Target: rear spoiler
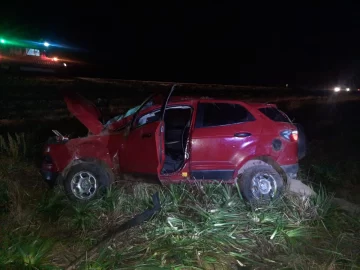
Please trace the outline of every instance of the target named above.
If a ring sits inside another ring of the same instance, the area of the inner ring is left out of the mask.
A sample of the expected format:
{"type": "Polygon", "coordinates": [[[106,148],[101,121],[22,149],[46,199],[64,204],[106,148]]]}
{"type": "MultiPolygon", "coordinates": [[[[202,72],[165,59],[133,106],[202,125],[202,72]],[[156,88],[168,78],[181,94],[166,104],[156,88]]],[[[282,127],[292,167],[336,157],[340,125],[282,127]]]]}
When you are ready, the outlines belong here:
{"type": "Polygon", "coordinates": [[[247,103],[251,106],[257,109],[263,108],[266,107],[278,108],[276,104],[272,103],[247,103]]]}

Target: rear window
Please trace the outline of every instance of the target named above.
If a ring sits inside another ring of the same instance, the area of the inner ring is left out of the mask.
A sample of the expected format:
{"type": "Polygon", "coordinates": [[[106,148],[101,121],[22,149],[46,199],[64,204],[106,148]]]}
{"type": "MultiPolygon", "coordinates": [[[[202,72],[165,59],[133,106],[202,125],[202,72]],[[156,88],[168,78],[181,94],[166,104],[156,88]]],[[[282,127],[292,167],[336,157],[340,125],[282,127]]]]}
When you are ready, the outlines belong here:
{"type": "Polygon", "coordinates": [[[270,119],[276,122],[286,122],[290,123],[290,121],[281,111],[276,108],[272,107],[268,107],[264,108],[260,108],[259,111],[261,112],[270,119]]]}

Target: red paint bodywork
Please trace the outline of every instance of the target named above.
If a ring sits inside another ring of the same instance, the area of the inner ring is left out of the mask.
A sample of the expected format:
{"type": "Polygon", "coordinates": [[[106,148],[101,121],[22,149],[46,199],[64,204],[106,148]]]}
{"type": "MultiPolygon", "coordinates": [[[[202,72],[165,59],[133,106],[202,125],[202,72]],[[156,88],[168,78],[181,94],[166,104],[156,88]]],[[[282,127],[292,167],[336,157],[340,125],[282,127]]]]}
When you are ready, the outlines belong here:
{"type": "MultiPolygon", "coordinates": [[[[115,176],[130,175],[153,175],[162,182],[171,182],[175,183],[189,180],[193,171],[206,171],[217,170],[234,171],[230,179],[202,179],[207,180],[234,180],[237,176],[239,171],[246,162],[261,157],[266,157],[279,166],[293,165],[298,163],[298,142],[290,142],[280,136],[281,130],[297,130],[293,124],[284,122],[273,122],[258,110],[260,107],[276,105],[253,104],[234,100],[199,99],[172,97],[165,108],[176,106],[188,106],[193,110],[186,151],[187,156],[181,169],[174,173],[168,174],[161,173],[165,157],[164,121],[153,122],[130,130],[130,124],[133,116],[127,117],[105,129],[99,120],[100,114],[96,108],[85,100],[73,95],[66,95],[65,100],[70,111],[93,133],[85,138],[78,138],[45,146],[44,154],[48,158],[43,162],[42,170],[57,173],[64,177],[71,166],[77,162],[87,160],[98,161],[112,170],[115,176]],[[256,121],[213,127],[195,128],[195,121],[198,104],[207,102],[236,103],[247,109],[254,117],[256,121]],[[272,142],[276,138],[282,141],[281,149],[277,151],[273,149],[272,142]],[[234,137],[234,133],[249,132],[251,136],[242,138],[234,137]]],[[[151,111],[160,109],[161,105],[157,104],[140,112],[139,117],[151,111]]]]}

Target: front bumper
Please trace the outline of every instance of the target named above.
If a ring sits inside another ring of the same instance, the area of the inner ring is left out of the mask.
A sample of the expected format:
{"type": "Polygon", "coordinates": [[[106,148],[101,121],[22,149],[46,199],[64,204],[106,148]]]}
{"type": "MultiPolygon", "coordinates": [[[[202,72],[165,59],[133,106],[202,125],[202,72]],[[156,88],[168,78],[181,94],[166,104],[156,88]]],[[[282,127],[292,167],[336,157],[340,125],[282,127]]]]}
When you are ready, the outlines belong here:
{"type": "Polygon", "coordinates": [[[299,169],[299,165],[297,162],[296,164],[286,165],[281,166],[281,167],[284,171],[289,179],[295,179],[297,178],[297,174],[299,169]]]}
{"type": "Polygon", "coordinates": [[[57,184],[58,176],[59,178],[59,173],[55,172],[48,171],[44,170],[41,170],[40,172],[42,176],[46,183],[47,183],[51,186],[53,186],[57,184]]]}

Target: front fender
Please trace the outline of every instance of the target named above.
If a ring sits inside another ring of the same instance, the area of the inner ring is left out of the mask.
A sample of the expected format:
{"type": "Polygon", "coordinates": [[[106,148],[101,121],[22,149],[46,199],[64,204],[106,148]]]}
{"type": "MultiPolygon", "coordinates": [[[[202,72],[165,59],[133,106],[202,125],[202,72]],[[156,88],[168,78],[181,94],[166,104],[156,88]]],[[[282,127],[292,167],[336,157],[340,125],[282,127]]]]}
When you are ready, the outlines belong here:
{"type": "Polygon", "coordinates": [[[67,174],[70,168],[75,165],[84,162],[89,162],[89,163],[93,162],[98,163],[104,166],[112,171],[114,167],[113,160],[110,154],[108,149],[102,142],[98,141],[86,141],[73,147],[69,146],[69,153],[71,153],[71,157],[68,163],[61,173],[62,177],[66,177],[67,174]]]}
{"type": "Polygon", "coordinates": [[[106,171],[109,175],[112,183],[113,182],[115,181],[115,175],[111,167],[109,167],[107,163],[101,160],[100,160],[93,158],[83,158],[81,159],[77,159],[70,162],[67,166],[61,173],[59,177],[59,178],[62,182],[66,177],[71,168],[76,165],[82,163],[93,163],[101,165],[106,171]]]}

